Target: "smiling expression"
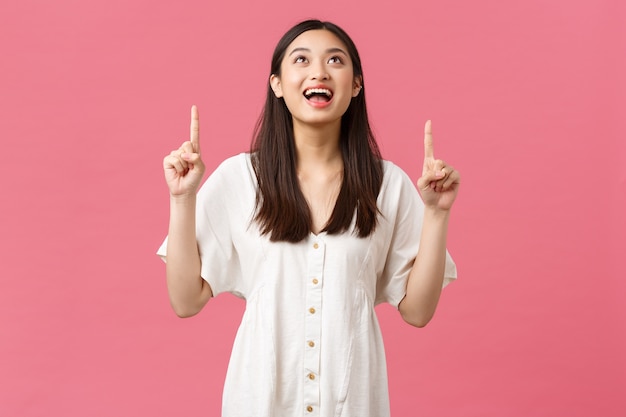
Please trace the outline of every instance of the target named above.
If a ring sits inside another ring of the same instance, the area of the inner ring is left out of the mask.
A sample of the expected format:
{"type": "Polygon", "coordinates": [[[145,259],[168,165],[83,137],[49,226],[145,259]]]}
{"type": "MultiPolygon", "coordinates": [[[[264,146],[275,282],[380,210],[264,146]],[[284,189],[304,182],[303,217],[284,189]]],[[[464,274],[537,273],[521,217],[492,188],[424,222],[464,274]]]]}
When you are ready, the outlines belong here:
{"type": "Polygon", "coordinates": [[[352,62],[345,46],[331,31],[321,29],[307,31],[298,36],[288,47],[281,64],[280,75],[274,74],[270,77],[270,83],[276,97],[283,98],[292,116],[295,123],[317,124],[340,123],[341,117],[350,105],[351,99],[360,93],[360,77],[355,77],[352,62]]]}

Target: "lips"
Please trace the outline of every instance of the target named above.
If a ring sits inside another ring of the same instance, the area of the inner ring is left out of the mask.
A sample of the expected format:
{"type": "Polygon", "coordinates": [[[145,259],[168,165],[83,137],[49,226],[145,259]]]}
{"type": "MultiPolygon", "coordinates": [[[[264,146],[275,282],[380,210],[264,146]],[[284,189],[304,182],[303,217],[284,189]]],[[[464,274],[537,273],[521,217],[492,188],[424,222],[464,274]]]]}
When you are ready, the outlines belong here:
{"type": "Polygon", "coordinates": [[[308,101],[316,103],[325,103],[330,101],[333,96],[333,92],[328,87],[324,86],[316,86],[305,89],[303,93],[304,96],[308,101]]]}

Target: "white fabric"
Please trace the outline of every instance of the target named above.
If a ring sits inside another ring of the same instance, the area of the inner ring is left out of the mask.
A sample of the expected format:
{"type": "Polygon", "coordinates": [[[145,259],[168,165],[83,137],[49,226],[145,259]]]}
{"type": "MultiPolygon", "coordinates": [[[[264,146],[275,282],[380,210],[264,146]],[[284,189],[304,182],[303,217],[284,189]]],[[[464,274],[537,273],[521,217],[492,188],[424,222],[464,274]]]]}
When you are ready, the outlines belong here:
{"type": "MultiPolygon", "coordinates": [[[[246,300],[246,309],[234,343],[223,394],[223,417],[285,417],[302,416],[383,417],[389,415],[386,361],[381,333],[373,306],[386,301],[396,307],[405,295],[406,281],[418,249],[423,213],[423,205],[413,183],[401,169],[389,162],[384,161],[384,179],[377,203],[381,212],[375,232],[363,240],[348,232],[341,235],[311,234],[301,243],[274,243],[259,235],[258,228],[252,220],[257,185],[249,154],[241,154],[225,161],[210,177],[199,192],[197,202],[197,236],[202,262],[201,276],[211,285],[214,295],[230,292],[246,300]]],[[[448,253],[444,286],[456,277],[456,268],[448,253]]],[[[157,252],[165,258],[166,240],[157,252]]]]}

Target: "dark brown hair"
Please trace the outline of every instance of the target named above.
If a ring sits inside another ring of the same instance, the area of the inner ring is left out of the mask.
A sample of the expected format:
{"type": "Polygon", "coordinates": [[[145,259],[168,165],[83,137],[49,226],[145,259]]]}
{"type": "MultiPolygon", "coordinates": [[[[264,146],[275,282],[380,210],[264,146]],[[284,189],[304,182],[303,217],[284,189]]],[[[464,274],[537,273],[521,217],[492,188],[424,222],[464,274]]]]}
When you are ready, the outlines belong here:
{"type": "MultiPolygon", "coordinates": [[[[269,84],[264,108],[256,124],[251,150],[252,161],[259,186],[257,193],[255,219],[258,223],[262,234],[269,234],[271,241],[299,242],[308,236],[312,228],[312,220],[309,207],[299,185],[296,169],[296,153],[292,117],[283,99],[276,97],[269,84]]],[[[334,209],[323,231],[329,234],[339,234],[348,230],[356,209],[355,232],[360,237],[368,237],[376,227],[378,210],[376,202],[383,178],[381,155],[368,120],[365,98],[365,88],[353,99],[341,119],[340,144],[344,167],[343,179],[334,209]]],[[[360,78],[363,87],[363,73],[360,58],[355,45],[345,31],[333,23],[316,20],[307,20],[296,25],[286,32],[277,44],[272,57],[270,74],[280,75],[281,64],[287,48],[293,40],[306,31],[323,29],[331,32],[345,44],[353,65],[354,76],[360,78]]]]}

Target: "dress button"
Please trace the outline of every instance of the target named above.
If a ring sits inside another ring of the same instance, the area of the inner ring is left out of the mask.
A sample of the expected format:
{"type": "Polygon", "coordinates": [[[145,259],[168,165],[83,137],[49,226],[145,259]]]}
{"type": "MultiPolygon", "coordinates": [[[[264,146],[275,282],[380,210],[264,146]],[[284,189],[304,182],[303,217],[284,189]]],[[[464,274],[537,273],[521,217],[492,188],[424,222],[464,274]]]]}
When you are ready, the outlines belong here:
{"type": "Polygon", "coordinates": [[[315,285],[319,284],[317,283],[319,282],[317,278],[314,278],[312,281],[313,284],[315,285]]]}
{"type": "Polygon", "coordinates": [[[318,249],[319,247],[318,243],[314,243],[313,246],[314,249],[318,249]]]}
{"type": "Polygon", "coordinates": [[[308,344],[308,346],[312,348],[313,346],[314,348],[315,344],[313,341],[309,341],[308,344]]]}
{"type": "Polygon", "coordinates": [[[309,310],[309,311],[311,314],[315,314],[316,311],[315,308],[311,307],[309,310]]]}
{"type": "Polygon", "coordinates": [[[315,375],[313,373],[309,373],[308,376],[308,377],[310,380],[314,380],[315,379],[315,375]]]}
{"type": "Polygon", "coordinates": [[[307,406],[306,409],[308,412],[312,412],[313,411],[313,407],[311,406],[307,406]]]}

